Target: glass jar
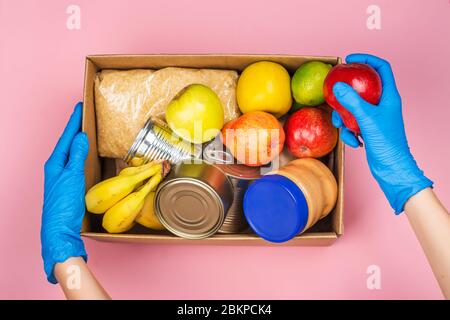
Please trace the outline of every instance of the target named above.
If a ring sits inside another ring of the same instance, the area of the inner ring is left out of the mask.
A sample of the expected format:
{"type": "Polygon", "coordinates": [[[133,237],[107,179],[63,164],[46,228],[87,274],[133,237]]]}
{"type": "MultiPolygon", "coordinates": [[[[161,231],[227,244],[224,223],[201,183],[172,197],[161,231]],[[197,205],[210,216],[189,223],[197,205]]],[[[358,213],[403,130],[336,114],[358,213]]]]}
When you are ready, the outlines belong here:
{"type": "Polygon", "coordinates": [[[244,213],[253,231],[265,239],[272,242],[282,242],[287,241],[311,227],[319,220],[328,215],[334,207],[337,200],[338,189],[336,179],[328,167],[318,160],[311,158],[294,160],[277,170],[269,173],[251,184],[244,197],[244,213]]]}

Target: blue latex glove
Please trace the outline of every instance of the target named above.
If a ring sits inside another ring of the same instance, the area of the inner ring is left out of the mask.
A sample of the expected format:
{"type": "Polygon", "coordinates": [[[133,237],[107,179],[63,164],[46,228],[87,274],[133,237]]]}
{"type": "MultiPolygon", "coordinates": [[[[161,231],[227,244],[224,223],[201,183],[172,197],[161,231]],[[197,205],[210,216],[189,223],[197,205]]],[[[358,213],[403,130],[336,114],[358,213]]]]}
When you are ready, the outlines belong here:
{"type": "MultiPolygon", "coordinates": [[[[396,87],[394,76],[388,62],[375,56],[364,54],[351,54],[346,59],[347,63],[360,62],[372,66],[379,74],[382,80],[383,91],[379,104],[375,106],[363,100],[351,86],[341,82],[334,85],[333,91],[338,101],[354,115],[361,130],[361,135],[365,145],[367,160],[372,174],[377,181],[396,214],[401,213],[407,200],[413,195],[426,188],[432,186],[433,182],[424,176],[423,172],[418,167],[410,151],[405,133],[402,115],[402,105],[401,98],[396,87]]],[[[357,137],[345,127],[338,113],[334,110],[332,118],[333,125],[341,129],[341,138],[348,146],[357,147],[361,144],[357,137]]]]}
{"type": "Polygon", "coordinates": [[[41,231],[42,254],[44,266],[48,281],[52,283],[58,283],[53,273],[55,264],[66,260],[71,257],[83,257],[87,262],[87,256],[80,233],[83,218],[85,211],[84,197],[85,193],[84,163],[88,153],[88,140],[85,133],[80,132],[82,117],[82,103],[78,103],[67,125],[52,154],[45,165],[44,200],[41,231]]]}

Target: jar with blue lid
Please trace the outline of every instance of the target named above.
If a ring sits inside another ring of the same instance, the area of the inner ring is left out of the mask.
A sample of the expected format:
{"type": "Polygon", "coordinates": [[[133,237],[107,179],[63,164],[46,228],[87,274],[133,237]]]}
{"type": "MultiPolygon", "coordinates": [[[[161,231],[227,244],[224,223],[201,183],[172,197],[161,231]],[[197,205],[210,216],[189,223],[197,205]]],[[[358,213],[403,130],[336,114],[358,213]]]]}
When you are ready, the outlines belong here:
{"type": "Polygon", "coordinates": [[[328,167],[318,160],[311,158],[293,160],[278,170],[272,172],[253,182],[247,190],[244,197],[244,214],[252,230],[264,239],[271,242],[284,242],[289,240],[305,231],[330,213],[336,204],[338,191],[336,179],[328,167]]]}

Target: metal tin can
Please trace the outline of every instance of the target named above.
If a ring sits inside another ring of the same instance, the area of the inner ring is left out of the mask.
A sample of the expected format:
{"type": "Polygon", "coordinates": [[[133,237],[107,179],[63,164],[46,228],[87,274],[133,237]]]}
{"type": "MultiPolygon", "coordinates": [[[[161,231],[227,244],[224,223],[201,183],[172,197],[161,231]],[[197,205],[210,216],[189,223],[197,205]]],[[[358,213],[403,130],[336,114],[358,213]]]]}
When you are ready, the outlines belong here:
{"type": "Polygon", "coordinates": [[[175,165],[170,173],[163,183],[161,183],[156,192],[155,199],[155,212],[162,224],[171,232],[181,237],[191,239],[202,239],[210,236],[216,233],[222,226],[224,222],[228,211],[233,201],[233,187],[231,182],[223,171],[214,165],[199,161],[190,163],[186,162],[175,165]]]}
{"type": "Polygon", "coordinates": [[[206,145],[203,151],[203,158],[210,163],[214,164],[222,170],[228,177],[232,183],[234,190],[234,200],[228,212],[225,220],[218,232],[221,233],[238,233],[249,227],[243,211],[243,197],[248,187],[252,181],[261,177],[261,167],[252,167],[237,163],[233,156],[225,146],[217,139],[206,145]]]}
{"type": "Polygon", "coordinates": [[[125,162],[129,164],[138,165],[154,160],[167,160],[171,163],[174,164],[191,159],[199,158],[201,154],[201,146],[190,143],[175,135],[167,125],[160,119],[151,117],[153,118],[148,119],[144,126],[140,131],[124,159],[125,162]]]}
{"type": "Polygon", "coordinates": [[[252,182],[252,181],[261,177],[260,167],[251,167],[241,164],[215,164],[225,172],[233,184],[234,192],[234,199],[232,204],[228,211],[226,218],[222,226],[218,232],[221,233],[238,233],[249,227],[243,211],[243,201],[244,195],[248,187],[252,182]]]}

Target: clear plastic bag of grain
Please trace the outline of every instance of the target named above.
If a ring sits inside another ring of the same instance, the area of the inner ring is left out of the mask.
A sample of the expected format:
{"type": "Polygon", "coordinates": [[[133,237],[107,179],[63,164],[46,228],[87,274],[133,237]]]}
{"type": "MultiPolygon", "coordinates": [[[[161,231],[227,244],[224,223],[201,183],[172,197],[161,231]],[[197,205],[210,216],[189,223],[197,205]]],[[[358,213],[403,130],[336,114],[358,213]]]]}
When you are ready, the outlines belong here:
{"type": "Polygon", "coordinates": [[[198,69],[169,67],[158,70],[139,69],[131,70],[102,70],[96,75],[95,84],[95,102],[97,125],[97,131],[98,151],[100,156],[112,158],[123,158],[132,144],[136,136],[149,117],[157,117],[164,120],[166,107],[179,91],[191,84],[198,83],[210,87],[220,98],[224,111],[224,123],[236,118],[240,115],[235,96],[238,75],[236,71],[228,70],[198,69]]]}

